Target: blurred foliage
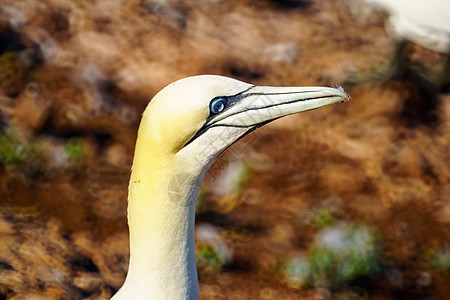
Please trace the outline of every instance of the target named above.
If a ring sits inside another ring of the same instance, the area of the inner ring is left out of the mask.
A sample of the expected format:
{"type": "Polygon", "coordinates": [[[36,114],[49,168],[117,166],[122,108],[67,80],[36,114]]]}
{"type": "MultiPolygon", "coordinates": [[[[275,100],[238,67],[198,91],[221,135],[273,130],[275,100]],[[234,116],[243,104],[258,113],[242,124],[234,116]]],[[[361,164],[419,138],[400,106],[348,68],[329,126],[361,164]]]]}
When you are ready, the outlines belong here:
{"type": "Polygon", "coordinates": [[[306,258],[302,257],[292,257],[287,260],[283,266],[285,278],[292,287],[299,288],[305,288],[311,285],[313,280],[312,277],[311,266],[309,262],[306,258]]]}
{"type": "Polygon", "coordinates": [[[66,156],[68,161],[73,163],[77,163],[81,161],[85,158],[86,158],[86,154],[83,148],[83,144],[81,140],[77,138],[72,138],[67,141],[63,148],[63,150],[66,156]]]}
{"type": "Polygon", "coordinates": [[[333,215],[328,209],[322,207],[312,210],[304,211],[300,212],[297,219],[299,223],[300,223],[304,226],[308,226],[317,228],[322,229],[335,225],[336,223],[335,217],[333,215]]]}
{"type": "Polygon", "coordinates": [[[216,168],[219,169],[218,174],[211,176],[212,180],[208,183],[204,182],[200,187],[196,202],[196,213],[197,215],[208,212],[214,212],[220,214],[225,214],[230,212],[240,205],[244,200],[242,192],[254,172],[253,167],[249,163],[241,161],[232,161],[224,168],[216,168]]]}
{"type": "Polygon", "coordinates": [[[23,69],[20,62],[20,53],[16,52],[4,52],[0,57],[0,87],[7,95],[12,96],[18,94],[23,87],[24,75],[23,69]]]}
{"type": "Polygon", "coordinates": [[[437,271],[446,273],[450,274],[450,251],[448,250],[442,250],[444,251],[433,252],[429,253],[426,257],[426,261],[429,266],[433,269],[437,271]]]}
{"type": "Polygon", "coordinates": [[[0,137],[0,165],[4,167],[10,167],[14,168],[28,176],[34,178],[46,175],[48,170],[47,165],[47,158],[43,155],[39,139],[34,139],[28,142],[23,141],[18,135],[16,129],[12,127],[8,127],[0,137]]]}
{"type": "Polygon", "coordinates": [[[239,160],[229,162],[226,168],[222,170],[215,180],[216,193],[225,198],[232,197],[237,197],[241,190],[244,188],[254,172],[254,171],[250,163],[243,161],[239,160]]]}
{"type": "Polygon", "coordinates": [[[208,206],[211,206],[213,210],[222,213],[229,213],[239,206],[245,200],[242,196],[242,191],[246,186],[254,172],[253,168],[249,163],[242,161],[231,161],[228,165],[217,177],[211,188],[211,192],[216,196],[216,200],[208,206]]]}
{"type": "Polygon", "coordinates": [[[336,288],[343,284],[347,283],[358,278],[379,270],[380,260],[380,239],[377,233],[373,230],[364,225],[345,225],[343,226],[334,226],[324,230],[319,234],[317,243],[310,250],[306,258],[292,258],[287,260],[284,267],[285,277],[291,286],[299,288],[305,288],[309,286],[320,286],[330,288],[336,288]]]}
{"type": "Polygon", "coordinates": [[[252,176],[254,173],[254,169],[249,162],[242,162],[240,167],[239,174],[236,179],[236,192],[238,192],[243,189],[246,185],[248,181],[252,176]]]}
{"type": "Polygon", "coordinates": [[[217,246],[212,245],[207,243],[196,243],[195,247],[196,251],[196,258],[198,267],[208,271],[217,271],[221,269],[226,264],[227,260],[227,256],[224,250],[217,246]]]}
{"type": "Polygon", "coordinates": [[[0,164],[3,166],[9,166],[7,165],[18,166],[24,162],[25,158],[26,147],[18,138],[14,129],[10,127],[6,130],[4,134],[0,136],[0,164]]]}
{"type": "Polygon", "coordinates": [[[335,221],[333,216],[330,211],[327,210],[323,208],[320,208],[314,213],[313,218],[314,223],[318,225],[321,229],[334,225],[335,223],[335,221]]]}
{"type": "Polygon", "coordinates": [[[87,156],[83,142],[77,138],[70,139],[62,146],[62,150],[66,158],[64,160],[70,164],[52,165],[49,160],[51,156],[58,155],[55,149],[49,151],[43,144],[40,137],[31,138],[27,140],[21,137],[17,128],[10,126],[0,136],[0,167],[6,168],[10,168],[25,175],[30,179],[49,178],[53,175],[66,168],[73,170],[74,167],[79,166],[87,156]]]}

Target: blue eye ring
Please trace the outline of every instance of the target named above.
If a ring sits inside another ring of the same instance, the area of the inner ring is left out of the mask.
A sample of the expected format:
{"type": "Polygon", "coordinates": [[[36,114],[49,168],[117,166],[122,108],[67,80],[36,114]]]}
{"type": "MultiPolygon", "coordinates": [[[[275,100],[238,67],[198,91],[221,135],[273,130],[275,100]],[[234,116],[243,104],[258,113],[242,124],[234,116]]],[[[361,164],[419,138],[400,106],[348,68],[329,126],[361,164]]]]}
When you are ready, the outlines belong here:
{"type": "Polygon", "coordinates": [[[211,113],[216,114],[220,113],[224,110],[225,110],[227,103],[227,99],[223,97],[219,97],[212,100],[210,104],[210,109],[211,113]]]}

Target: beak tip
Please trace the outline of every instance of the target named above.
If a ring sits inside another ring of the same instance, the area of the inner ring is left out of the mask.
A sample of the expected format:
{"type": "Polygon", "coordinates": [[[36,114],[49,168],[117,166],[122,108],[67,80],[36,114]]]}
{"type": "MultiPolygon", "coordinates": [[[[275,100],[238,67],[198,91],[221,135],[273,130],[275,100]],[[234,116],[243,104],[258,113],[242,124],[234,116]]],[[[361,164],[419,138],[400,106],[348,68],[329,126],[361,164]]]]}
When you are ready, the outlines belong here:
{"type": "Polygon", "coordinates": [[[344,103],[350,100],[351,98],[351,96],[347,93],[345,91],[343,87],[338,85],[336,89],[340,91],[342,94],[342,98],[344,99],[340,101],[340,103],[344,103]]]}

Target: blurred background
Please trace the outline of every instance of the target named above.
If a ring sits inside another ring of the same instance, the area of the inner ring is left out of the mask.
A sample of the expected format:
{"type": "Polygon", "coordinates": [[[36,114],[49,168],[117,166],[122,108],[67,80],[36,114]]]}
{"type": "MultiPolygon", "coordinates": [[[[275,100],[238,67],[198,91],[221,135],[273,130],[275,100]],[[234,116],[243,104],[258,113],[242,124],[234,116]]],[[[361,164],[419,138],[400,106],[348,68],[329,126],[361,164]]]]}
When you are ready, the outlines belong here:
{"type": "MultiPolygon", "coordinates": [[[[425,15],[426,7],[402,13],[385,4],[374,6],[359,0],[232,0],[228,1],[124,0],[2,0],[0,4],[0,299],[108,299],[122,284],[128,267],[127,188],[139,118],[149,100],[164,86],[182,77],[199,74],[220,74],[260,85],[300,86],[305,85],[343,86],[352,97],[350,102],[280,119],[252,133],[224,153],[210,169],[202,185],[197,204],[196,246],[201,299],[448,299],[450,286],[450,103],[448,73],[449,27],[430,27],[422,31],[422,44],[395,22],[403,16],[425,15]]],[[[450,21],[448,7],[437,8],[450,21]]]]}

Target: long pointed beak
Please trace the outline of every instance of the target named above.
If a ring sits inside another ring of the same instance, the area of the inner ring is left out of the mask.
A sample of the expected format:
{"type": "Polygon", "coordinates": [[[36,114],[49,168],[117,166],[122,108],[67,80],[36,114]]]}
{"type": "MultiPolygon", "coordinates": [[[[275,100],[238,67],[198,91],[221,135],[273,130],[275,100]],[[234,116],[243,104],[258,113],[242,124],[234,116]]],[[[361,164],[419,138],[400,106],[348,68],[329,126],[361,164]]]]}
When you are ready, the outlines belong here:
{"type": "Polygon", "coordinates": [[[315,109],[324,106],[340,102],[345,102],[350,99],[349,95],[341,88],[313,87],[284,87],[254,86],[249,89],[235,98],[225,111],[208,121],[207,126],[225,126],[248,127],[261,125],[284,116],[300,112],[315,109]]]}

